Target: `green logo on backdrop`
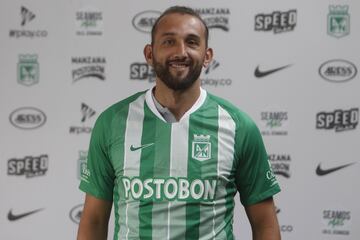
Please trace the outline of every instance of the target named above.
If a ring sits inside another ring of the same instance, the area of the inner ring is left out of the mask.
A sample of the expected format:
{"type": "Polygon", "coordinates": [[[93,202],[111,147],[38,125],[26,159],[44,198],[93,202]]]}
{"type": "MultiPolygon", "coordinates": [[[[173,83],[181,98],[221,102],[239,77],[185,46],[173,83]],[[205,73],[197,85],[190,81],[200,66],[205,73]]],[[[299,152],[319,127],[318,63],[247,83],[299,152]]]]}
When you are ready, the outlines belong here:
{"type": "Polygon", "coordinates": [[[87,167],[87,158],[88,152],[86,151],[79,151],[78,168],[78,175],[77,173],[78,179],[81,179],[84,175],[88,175],[87,172],[88,172],[87,167]]]}
{"type": "Polygon", "coordinates": [[[38,83],[39,81],[39,69],[38,56],[35,54],[28,54],[24,55],[20,54],[19,56],[19,60],[17,68],[18,79],[18,83],[26,86],[30,86],[38,83]]]}
{"type": "Polygon", "coordinates": [[[348,12],[349,6],[347,5],[330,5],[329,8],[328,18],[327,25],[327,33],[331,36],[338,38],[344,37],[350,33],[350,16],[348,12]]]}

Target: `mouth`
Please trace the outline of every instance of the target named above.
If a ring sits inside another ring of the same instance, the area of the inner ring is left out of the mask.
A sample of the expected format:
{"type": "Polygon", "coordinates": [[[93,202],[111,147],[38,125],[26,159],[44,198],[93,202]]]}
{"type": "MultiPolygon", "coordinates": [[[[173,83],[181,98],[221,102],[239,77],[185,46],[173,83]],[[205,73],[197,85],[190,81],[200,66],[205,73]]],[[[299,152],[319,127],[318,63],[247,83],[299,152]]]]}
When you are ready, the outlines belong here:
{"type": "Polygon", "coordinates": [[[176,69],[182,69],[186,68],[190,66],[190,62],[182,61],[170,61],[168,64],[168,66],[176,69]]]}

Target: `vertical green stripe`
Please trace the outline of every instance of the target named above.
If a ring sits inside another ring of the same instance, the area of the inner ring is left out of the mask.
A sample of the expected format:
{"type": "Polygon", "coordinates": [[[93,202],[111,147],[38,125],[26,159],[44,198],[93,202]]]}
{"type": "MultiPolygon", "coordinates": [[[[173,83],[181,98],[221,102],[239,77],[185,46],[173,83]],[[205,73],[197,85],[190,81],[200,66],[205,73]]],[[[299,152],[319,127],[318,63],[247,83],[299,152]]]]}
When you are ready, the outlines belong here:
{"type": "MultiPolygon", "coordinates": [[[[140,179],[143,181],[150,178],[164,178],[169,176],[170,145],[170,137],[171,125],[163,122],[153,116],[153,114],[145,103],[144,109],[145,113],[143,125],[143,130],[141,142],[142,145],[154,143],[152,146],[141,149],[140,170],[140,179]]],[[[140,199],[139,216],[139,234],[140,239],[152,239],[153,231],[153,224],[155,227],[163,225],[163,222],[160,223],[153,218],[153,209],[157,210],[157,205],[153,203],[153,199],[146,200],[140,199]]],[[[161,204],[160,207],[167,206],[166,204],[161,204]]],[[[167,210],[163,213],[166,214],[167,210]]]]}
{"type": "MultiPolygon", "coordinates": [[[[207,105],[207,107],[200,109],[194,114],[190,115],[189,139],[188,146],[189,144],[188,159],[188,178],[191,183],[194,179],[215,178],[217,173],[217,141],[218,119],[217,107],[212,105],[207,105]],[[193,151],[193,143],[195,140],[193,135],[209,135],[211,144],[211,158],[207,160],[197,160],[192,157],[193,151]]],[[[187,202],[186,213],[186,230],[185,239],[200,239],[200,225],[201,213],[200,209],[201,203],[197,201],[190,201],[187,202]]],[[[204,224],[211,224],[208,222],[204,224]]]]}
{"type": "MultiPolygon", "coordinates": [[[[170,174],[170,155],[171,133],[171,124],[164,123],[164,122],[156,118],[156,127],[155,136],[156,142],[155,146],[154,173],[154,178],[168,178],[170,174]]],[[[152,239],[156,239],[158,240],[162,239],[166,239],[167,235],[168,202],[164,198],[164,200],[153,205],[152,220],[152,239]]]]}
{"type": "MultiPolygon", "coordinates": [[[[123,107],[121,111],[117,113],[117,115],[113,118],[110,129],[116,130],[111,132],[112,136],[111,137],[112,141],[116,139],[116,142],[113,142],[113,146],[110,150],[109,154],[112,160],[112,164],[115,170],[115,171],[123,169],[124,165],[124,144],[123,144],[125,137],[126,122],[128,114],[129,109],[127,104],[127,107],[123,107]]],[[[119,196],[121,189],[119,186],[119,183],[116,179],[115,183],[113,200],[115,220],[114,233],[114,240],[118,240],[118,237],[120,229],[120,223],[125,221],[125,215],[119,213],[119,200],[120,200],[119,196]]]]}

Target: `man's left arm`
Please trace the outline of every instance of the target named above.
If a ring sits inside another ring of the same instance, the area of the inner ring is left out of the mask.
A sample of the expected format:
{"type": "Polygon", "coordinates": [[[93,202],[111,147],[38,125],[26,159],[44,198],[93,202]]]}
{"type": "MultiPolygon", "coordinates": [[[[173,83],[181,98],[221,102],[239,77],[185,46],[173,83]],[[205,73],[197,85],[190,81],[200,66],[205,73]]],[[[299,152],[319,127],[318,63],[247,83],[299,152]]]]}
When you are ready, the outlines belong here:
{"type": "Polygon", "coordinates": [[[280,240],[281,238],[280,231],[275,209],[274,202],[272,197],[271,197],[252,205],[245,206],[245,210],[251,226],[253,236],[253,240],[280,240]]]}

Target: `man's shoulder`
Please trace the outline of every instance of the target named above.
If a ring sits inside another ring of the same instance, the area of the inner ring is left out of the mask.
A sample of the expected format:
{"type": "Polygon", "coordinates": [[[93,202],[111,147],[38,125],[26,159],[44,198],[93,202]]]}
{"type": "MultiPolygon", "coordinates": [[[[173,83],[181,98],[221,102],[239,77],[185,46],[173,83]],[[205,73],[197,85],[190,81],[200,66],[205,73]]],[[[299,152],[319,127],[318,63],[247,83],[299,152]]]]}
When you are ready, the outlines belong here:
{"type": "Polygon", "coordinates": [[[103,121],[113,121],[111,120],[115,117],[117,117],[126,116],[122,113],[128,109],[129,105],[140,97],[140,96],[145,95],[146,91],[147,90],[139,92],[138,92],[132,95],[113,104],[106,109],[100,114],[99,119],[101,119],[103,121]]]}
{"type": "Polygon", "coordinates": [[[219,106],[230,115],[237,124],[253,124],[253,121],[249,115],[238,107],[229,101],[221,97],[214,95],[210,93],[207,93],[209,100],[219,106]]]}

